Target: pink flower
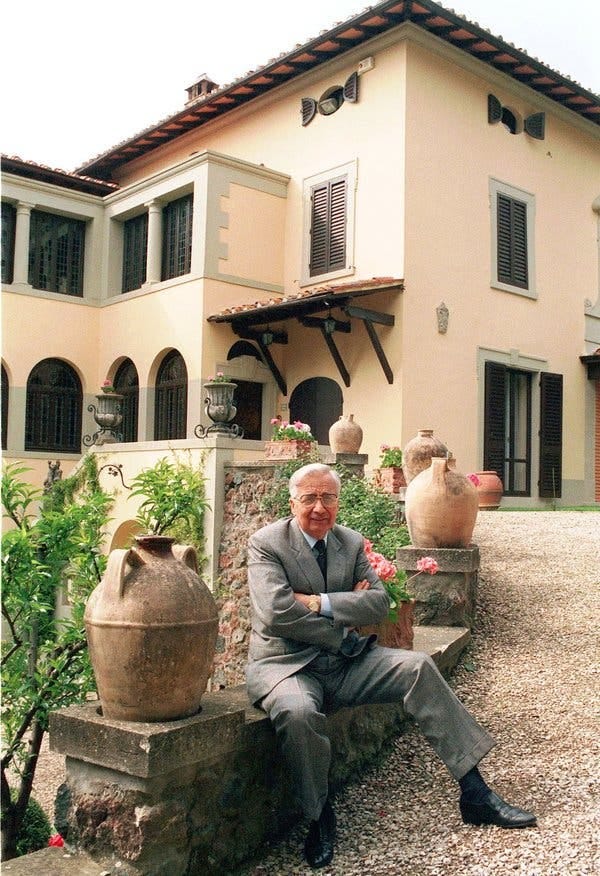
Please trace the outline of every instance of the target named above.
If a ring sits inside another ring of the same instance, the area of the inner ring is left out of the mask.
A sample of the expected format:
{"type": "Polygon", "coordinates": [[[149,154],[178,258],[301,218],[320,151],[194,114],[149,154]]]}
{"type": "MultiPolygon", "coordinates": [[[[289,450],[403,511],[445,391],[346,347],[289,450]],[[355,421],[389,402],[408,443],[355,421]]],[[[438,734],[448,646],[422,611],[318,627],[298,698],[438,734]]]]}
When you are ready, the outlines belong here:
{"type": "Polygon", "coordinates": [[[56,833],[56,834],[51,835],[48,841],[48,846],[53,847],[64,847],[64,840],[60,834],[56,833]]]}
{"type": "Polygon", "coordinates": [[[218,371],[216,375],[217,377],[221,377],[221,379],[224,375],[224,373],[220,371],[218,371]]]}
{"type": "Polygon", "coordinates": [[[417,562],[416,566],[419,572],[426,572],[432,575],[437,573],[439,566],[436,560],[431,557],[427,556],[419,559],[417,562]]]}
{"type": "Polygon", "coordinates": [[[467,478],[473,483],[475,487],[479,486],[481,482],[479,477],[476,474],[472,473],[467,475],[467,478]]]}
{"type": "Polygon", "coordinates": [[[280,417],[275,417],[270,420],[271,425],[276,425],[280,424],[281,420],[280,417]]]}
{"type": "Polygon", "coordinates": [[[111,381],[107,379],[105,381],[104,379],[102,386],[111,386],[111,381]]]}

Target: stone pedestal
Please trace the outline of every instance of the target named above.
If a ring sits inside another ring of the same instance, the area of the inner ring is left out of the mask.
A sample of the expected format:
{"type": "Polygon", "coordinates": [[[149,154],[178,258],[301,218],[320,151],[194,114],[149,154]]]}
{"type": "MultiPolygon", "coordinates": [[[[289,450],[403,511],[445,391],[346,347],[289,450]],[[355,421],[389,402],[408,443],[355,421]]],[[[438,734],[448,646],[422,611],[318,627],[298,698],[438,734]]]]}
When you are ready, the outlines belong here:
{"type": "Polygon", "coordinates": [[[397,552],[397,565],[406,571],[409,578],[417,572],[417,561],[423,557],[430,556],[438,562],[439,570],[434,576],[423,572],[408,583],[408,591],[415,600],[415,623],[425,625],[431,624],[472,628],[475,615],[479,565],[480,561],[479,548],[475,545],[471,545],[467,548],[416,548],[412,546],[400,547],[397,552]]]}

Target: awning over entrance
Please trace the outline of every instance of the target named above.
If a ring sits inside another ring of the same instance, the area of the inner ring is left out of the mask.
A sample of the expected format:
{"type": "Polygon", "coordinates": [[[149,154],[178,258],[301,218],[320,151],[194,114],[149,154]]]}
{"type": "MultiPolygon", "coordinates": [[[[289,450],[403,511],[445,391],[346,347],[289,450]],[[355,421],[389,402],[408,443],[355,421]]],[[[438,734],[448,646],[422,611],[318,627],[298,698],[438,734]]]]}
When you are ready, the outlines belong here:
{"type": "Polygon", "coordinates": [[[287,385],[270,352],[269,348],[272,343],[288,344],[288,336],[284,326],[277,329],[271,327],[273,323],[280,323],[295,319],[308,329],[317,329],[321,332],[345,385],[350,386],[351,379],[334,339],[335,332],[351,333],[353,319],[362,321],[388,383],[393,383],[393,374],[374,325],[393,326],[395,321],[393,314],[364,308],[356,303],[356,299],[382,292],[403,292],[404,280],[386,277],[318,287],[306,291],[229,308],[208,317],[209,322],[230,324],[235,334],[241,338],[255,341],[282,394],[287,396],[287,385]],[[333,309],[341,311],[339,315],[332,315],[333,309]]]}

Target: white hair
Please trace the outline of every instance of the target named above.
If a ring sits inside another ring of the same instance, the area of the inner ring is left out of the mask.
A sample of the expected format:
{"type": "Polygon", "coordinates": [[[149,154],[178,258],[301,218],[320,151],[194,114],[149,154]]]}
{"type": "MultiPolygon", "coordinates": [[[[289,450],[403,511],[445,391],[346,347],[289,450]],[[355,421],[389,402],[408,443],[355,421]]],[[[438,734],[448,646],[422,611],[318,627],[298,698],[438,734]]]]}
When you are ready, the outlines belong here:
{"type": "Polygon", "coordinates": [[[322,475],[326,474],[330,475],[336,483],[338,492],[339,493],[341,486],[341,480],[339,474],[333,469],[327,465],[322,463],[310,463],[299,468],[292,474],[289,480],[289,493],[292,498],[296,498],[296,489],[301,481],[307,476],[313,474],[322,475]]]}

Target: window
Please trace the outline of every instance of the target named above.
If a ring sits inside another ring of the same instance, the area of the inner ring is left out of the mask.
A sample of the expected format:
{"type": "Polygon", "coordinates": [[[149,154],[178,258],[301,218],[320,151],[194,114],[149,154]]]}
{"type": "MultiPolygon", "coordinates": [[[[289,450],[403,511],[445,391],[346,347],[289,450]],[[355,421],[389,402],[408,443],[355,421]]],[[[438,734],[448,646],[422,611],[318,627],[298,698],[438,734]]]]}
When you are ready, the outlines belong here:
{"type": "Polygon", "coordinates": [[[144,213],[124,222],[123,231],[124,235],[123,248],[123,266],[122,289],[123,293],[140,288],[146,280],[147,246],[148,236],[148,214],[144,213]]]}
{"type": "Polygon", "coordinates": [[[1,447],[4,451],[7,449],[8,414],[9,396],[9,385],[8,376],[4,364],[1,367],[1,391],[0,395],[1,415],[1,447]]]}
{"type": "Polygon", "coordinates": [[[161,279],[165,280],[183,275],[190,272],[191,266],[193,199],[191,194],[170,203],[163,210],[163,242],[161,279]]]}
{"type": "Polygon", "coordinates": [[[33,368],[27,382],[25,438],[25,449],[36,451],[57,451],[79,453],[81,449],[82,392],[78,376],[70,366],[58,359],[45,359],[33,368]]]}
{"type": "Polygon", "coordinates": [[[492,180],[491,185],[492,251],[492,286],[508,291],[536,298],[534,278],[534,196],[492,180]]]}
{"type": "Polygon", "coordinates": [[[173,351],[164,358],[157,375],[155,399],[155,419],[154,440],[186,438],[187,406],[187,371],[182,355],[177,351],[173,351]]]}
{"type": "Polygon", "coordinates": [[[338,169],[337,174],[325,173],[305,180],[304,189],[304,243],[302,284],[312,283],[312,278],[332,278],[353,273],[353,246],[354,200],[356,173],[356,167],[353,162],[338,169]]]}
{"type": "Polygon", "coordinates": [[[1,281],[8,284],[13,282],[15,236],[16,224],[16,211],[13,205],[2,201],[1,212],[1,222],[2,226],[1,235],[1,281]]]}
{"type": "Polygon", "coordinates": [[[83,296],[83,275],[85,232],[85,222],[34,210],[31,213],[29,261],[29,283],[35,288],[68,295],[83,296]]]}
{"type": "MultiPolygon", "coordinates": [[[[532,373],[493,362],[486,362],[485,373],[484,469],[496,471],[503,483],[505,496],[531,496],[532,412],[532,373]]],[[[561,497],[562,421],[562,375],[541,372],[540,376],[539,459],[539,497],[556,498],[561,497]]]]}
{"type": "Polygon", "coordinates": [[[133,442],[137,441],[138,430],[139,386],[137,369],[130,359],[126,359],[119,367],[114,378],[115,391],[123,395],[123,400],[121,404],[121,409],[123,418],[121,426],[122,437],[123,442],[133,442]]]}

